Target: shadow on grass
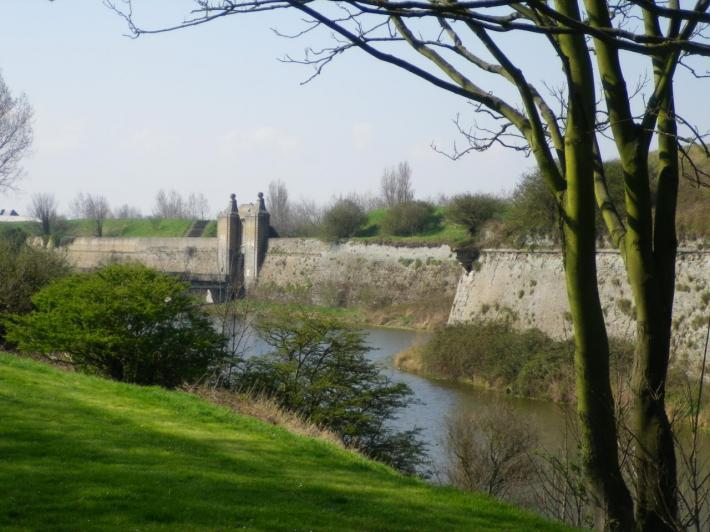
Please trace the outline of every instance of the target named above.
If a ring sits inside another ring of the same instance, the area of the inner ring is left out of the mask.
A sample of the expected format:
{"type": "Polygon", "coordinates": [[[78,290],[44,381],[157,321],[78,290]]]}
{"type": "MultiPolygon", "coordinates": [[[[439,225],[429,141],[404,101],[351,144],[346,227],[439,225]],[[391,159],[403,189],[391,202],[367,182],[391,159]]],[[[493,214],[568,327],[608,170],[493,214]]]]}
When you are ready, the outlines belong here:
{"type": "Polygon", "coordinates": [[[250,528],[274,530],[373,530],[529,529],[535,523],[548,530],[548,524],[485,498],[465,495],[448,489],[435,488],[394,474],[391,470],[315,440],[304,439],[252,419],[241,417],[188,395],[122,385],[53,370],[34,374],[31,368],[3,367],[5,361],[0,357],[0,411],[4,412],[0,435],[0,528],[19,527],[35,529],[139,528],[201,529],[250,528]]]}

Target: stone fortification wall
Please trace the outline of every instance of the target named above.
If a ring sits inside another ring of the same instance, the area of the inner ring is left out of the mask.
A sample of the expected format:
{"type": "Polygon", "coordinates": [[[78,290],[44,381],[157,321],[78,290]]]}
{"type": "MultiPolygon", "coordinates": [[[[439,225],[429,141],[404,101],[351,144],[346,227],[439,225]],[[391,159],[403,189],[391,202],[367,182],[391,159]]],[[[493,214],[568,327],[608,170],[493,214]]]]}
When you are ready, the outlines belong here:
{"type": "Polygon", "coordinates": [[[82,238],[73,238],[60,246],[59,251],[66,253],[69,262],[79,270],[90,270],[107,263],[135,261],[164,272],[178,273],[197,281],[224,281],[227,273],[218,260],[218,243],[216,238],[82,238]]]}
{"type": "Polygon", "coordinates": [[[258,293],[262,296],[330,306],[341,306],[355,304],[364,304],[370,306],[384,306],[434,298],[452,298],[462,270],[449,246],[425,247],[399,247],[384,245],[349,242],[340,244],[328,243],[313,239],[287,238],[272,238],[259,275],[258,293]]]}
{"type": "MultiPolygon", "coordinates": [[[[464,322],[469,320],[508,317],[519,327],[536,327],[556,338],[571,338],[571,325],[564,280],[562,259],[559,251],[541,252],[530,252],[511,250],[485,250],[470,273],[463,274],[460,280],[448,323],[464,322]]],[[[701,356],[710,310],[710,252],[694,251],[682,251],[678,253],[676,291],[674,303],[674,349],[692,356],[701,356]]],[[[634,312],[631,294],[621,257],[615,251],[600,251],[597,256],[597,263],[603,309],[610,335],[631,339],[635,334],[634,312]]]]}

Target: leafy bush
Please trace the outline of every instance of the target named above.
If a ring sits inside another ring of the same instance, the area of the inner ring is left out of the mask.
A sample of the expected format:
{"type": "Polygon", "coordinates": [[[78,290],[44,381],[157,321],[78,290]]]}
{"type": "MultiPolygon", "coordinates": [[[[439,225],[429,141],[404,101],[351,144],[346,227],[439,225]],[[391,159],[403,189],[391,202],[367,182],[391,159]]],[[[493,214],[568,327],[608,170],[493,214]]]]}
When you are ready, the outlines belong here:
{"type": "Polygon", "coordinates": [[[514,244],[519,245],[529,238],[551,238],[556,241],[559,235],[558,210],[553,196],[539,172],[524,174],[512,195],[508,211],[505,218],[505,225],[506,231],[514,244]]]}
{"type": "Polygon", "coordinates": [[[381,223],[381,229],[383,233],[387,235],[406,236],[413,236],[435,226],[438,220],[435,214],[435,210],[434,206],[426,202],[420,201],[411,201],[397,204],[388,209],[381,223]]]}
{"type": "MultiPolygon", "coordinates": [[[[32,308],[31,296],[52,281],[69,273],[69,268],[63,256],[44,249],[28,246],[25,242],[27,234],[18,229],[4,233],[0,239],[0,316],[8,314],[23,314],[29,312],[32,308]]],[[[0,345],[4,344],[4,326],[0,321],[0,345]]]]}
{"type": "Polygon", "coordinates": [[[173,387],[201,376],[222,357],[224,338],[215,331],[207,314],[197,306],[188,293],[188,285],[173,277],[136,264],[109,265],[90,274],[75,274],[59,280],[40,290],[32,299],[37,310],[24,316],[14,315],[7,322],[7,336],[23,350],[45,353],[69,353],[71,363],[78,367],[91,370],[116,380],[141,384],[173,387]]]}
{"type": "Polygon", "coordinates": [[[237,390],[266,396],[274,400],[283,408],[295,412],[312,423],[335,432],[346,445],[356,448],[371,458],[385,462],[404,472],[413,473],[423,453],[423,446],[416,438],[417,431],[398,432],[386,427],[385,421],[392,419],[397,410],[409,404],[412,391],[406,384],[392,382],[380,372],[377,366],[365,357],[368,349],[362,332],[347,327],[334,319],[303,314],[276,313],[260,319],[256,326],[261,338],[275,350],[269,354],[245,360],[232,383],[237,390]]]}
{"type": "Polygon", "coordinates": [[[328,239],[334,240],[352,237],[356,233],[359,228],[363,226],[367,219],[365,212],[358,204],[351,200],[347,199],[338,200],[324,215],[322,222],[322,229],[324,237],[328,239]]]}
{"type": "Polygon", "coordinates": [[[454,196],[450,202],[446,210],[446,215],[447,219],[466,228],[473,237],[478,234],[485,222],[501,216],[505,209],[506,204],[505,200],[492,195],[479,193],[480,194],[463,194],[454,196]]]}
{"type": "MultiPolygon", "coordinates": [[[[511,391],[517,395],[552,399],[558,401],[570,401],[575,397],[573,357],[574,348],[571,342],[555,341],[537,329],[517,331],[507,322],[486,321],[448,326],[435,332],[427,344],[421,350],[422,371],[444,378],[468,380],[511,391]]],[[[612,372],[627,373],[631,364],[633,345],[619,340],[611,340],[611,356],[610,364],[612,372]]]]}

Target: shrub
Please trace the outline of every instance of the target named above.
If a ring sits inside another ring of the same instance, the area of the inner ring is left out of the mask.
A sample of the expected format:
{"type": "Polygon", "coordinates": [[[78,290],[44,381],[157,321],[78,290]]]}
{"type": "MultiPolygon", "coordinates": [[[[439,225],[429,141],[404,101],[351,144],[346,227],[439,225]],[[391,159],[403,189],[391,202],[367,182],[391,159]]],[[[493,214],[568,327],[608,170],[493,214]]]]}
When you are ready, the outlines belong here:
{"type": "Polygon", "coordinates": [[[393,418],[397,410],[409,404],[412,391],[405,383],[394,383],[380,373],[379,368],[365,357],[368,349],[362,332],[347,327],[335,319],[304,314],[275,313],[260,319],[256,326],[260,336],[275,351],[266,355],[245,359],[233,381],[233,386],[239,391],[265,396],[274,400],[283,408],[292,411],[320,427],[329,429],[338,435],[347,446],[356,448],[371,458],[385,462],[404,472],[413,473],[423,454],[423,445],[416,438],[417,430],[398,432],[386,427],[385,422],[393,418]]]}
{"type": "Polygon", "coordinates": [[[539,172],[523,174],[521,181],[513,192],[508,210],[505,217],[505,227],[506,231],[515,244],[521,244],[528,238],[536,238],[547,237],[555,239],[558,237],[558,211],[554,198],[539,172]]]}
{"type": "Polygon", "coordinates": [[[454,196],[450,202],[446,209],[446,218],[452,222],[465,227],[472,236],[477,235],[480,231],[485,222],[501,216],[507,203],[502,199],[492,195],[478,193],[480,194],[463,194],[454,196]]]}
{"type": "Polygon", "coordinates": [[[22,350],[46,353],[69,352],[69,361],[78,367],[91,370],[116,380],[141,384],[173,387],[201,376],[218,361],[222,354],[224,338],[215,331],[207,314],[197,306],[188,293],[188,285],[172,276],[135,264],[114,264],[88,274],[75,274],[59,280],[40,290],[32,299],[36,310],[25,316],[14,315],[7,322],[8,338],[17,343],[22,350]]]}
{"type": "Polygon", "coordinates": [[[537,433],[529,421],[507,404],[499,403],[476,412],[461,412],[446,420],[446,448],[449,459],[447,466],[447,475],[450,482],[458,488],[470,491],[481,491],[496,497],[504,497],[526,485],[534,478],[535,466],[531,455],[536,449],[538,438],[537,433]]]}
{"type": "MultiPolygon", "coordinates": [[[[553,340],[538,329],[515,330],[509,322],[497,321],[485,321],[447,326],[436,331],[420,351],[422,368],[424,372],[443,378],[478,382],[494,387],[511,391],[517,395],[563,401],[571,401],[575,394],[573,356],[574,348],[571,342],[553,340]]],[[[623,375],[628,374],[631,366],[633,347],[631,343],[613,338],[610,342],[611,352],[610,363],[611,371],[623,375]]]]}
{"type": "MultiPolygon", "coordinates": [[[[8,238],[0,238],[0,315],[11,314],[23,314],[32,310],[31,296],[52,281],[69,273],[69,268],[63,256],[45,249],[32,247],[24,243],[27,235],[21,232],[13,231],[3,235],[8,238]]],[[[4,326],[0,321],[0,345],[4,344],[4,326]]]]}
{"type": "Polygon", "coordinates": [[[434,227],[438,220],[435,214],[435,210],[434,206],[426,202],[420,201],[410,201],[403,203],[399,203],[388,209],[381,223],[381,229],[383,233],[387,235],[406,236],[412,236],[434,227]]]}
{"type": "Polygon", "coordinates": [[[323,216],[322,226],[323,236],[328,239],[335,240],[352,237],[356,233],[359,228],[363,226],[367,219],[366,215],[362,208],[353,201],[346,199],[341,199],[336,202],[323,216]]]}

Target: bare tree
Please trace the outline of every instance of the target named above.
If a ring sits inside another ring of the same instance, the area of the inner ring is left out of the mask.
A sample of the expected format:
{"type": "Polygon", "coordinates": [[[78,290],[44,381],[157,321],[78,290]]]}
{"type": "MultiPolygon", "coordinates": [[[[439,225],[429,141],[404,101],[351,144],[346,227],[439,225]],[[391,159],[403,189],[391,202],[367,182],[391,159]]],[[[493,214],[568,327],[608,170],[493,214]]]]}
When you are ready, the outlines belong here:
{"type": "Polygon", "coordinates": [[[45,193],[34,193],[31,198],[31,203],[28,210],[32,216],[40,220],[42,228],[42,234],[46,236],[50,235],[53,227],[58,218],[57,213],[57,201],[53,194],[45,193]]]}
{"type": "Polygon", "coordinates": [[[537,446],[538,436],[533,426],[512,409],[510,405],[499,403],[480,412],[461,412],[446,421],[446,448],[449,458],[447,473],[449,481],[459,488],[472,491],[482,491],[492,496],[501,497],[507,496],[511,490],[523,486],[533,478],[535,471],[532,455],[537,446]]]}
{"type": "Polygon", "coordinates": [[[171,190],[167,192],[162,189],[156,194],[154,209],[153,210],[153,216],[158,219],[179,218],[187,218],[188,216],[185,202],[181,195],[176,190],[171,190]]]}
{"type": "Polygon", "coordinates": [[[114,214],[115,218],[120,219],[138,219],[142,218],[142,214],[140,210],[136,207],[131,206],[125,203],[116,209],[115,208],[114,214]]]}
{"type": "Polygon", "coordinates": [[[311,237],[316,236],[320,234],[320,229],[325,209],[317,204],[313,199],[302,199],[291,206],[291,213],[292,233],[294,236],[311,237]]]}
{"type": "Polygon", "coordinates": [[[385,203],[380,195],[376,195],[370,192],[352,192],[345,195],[344,198],[348,199],[359,205],[365,212],[369,212],[384,207],[385,203]]]}
{"type": "Polygon", "coordinates": [[[79,193],[76,198],[72,201],[71,208],[73,215],[78,216],[84,219],[92,220],[95,225],[95,235],[100,238],[103,234],[104,221],[111,216],[111,212],[108,201],[103,195],[97,194],[89,194],[79,193]]]}
{"type": "Polygon", "coordinates": [[[287,187],[281,180],[276,181],[271,181],[268,186],[268,208],[270,215],[271,224],[280,236],[287,236],[291,234],[293,229],[293,225],[291,217],[291,209],[287,187]]]}
{"type": "MultiPolygon", "coordinates": [[[[175,30],[243,14],[281,9],[295,12],[305,24],[294,36],[314,35],[320,32],[335,37],[322,46],[306,48],[305,57],[294,61],[312,65],[315,77],[334,60],[355,49],[403,70],[469,103],[489,123],[473,128],[458,126],[468,145],[463,151],[454,148],[452,159],[497,145],[531,154],[555,202],[562,230],[566,288],[574,334],[578,416],[581,424],[583,468],[593,497],[600,502],[596,526],[617,530],[667,531],[678,514],[677,468],[673,435],[665,404],[678,244],[675,226],[679,179],[686,175],[681,161],[688,159],[689,144],[695,143],[710,157],[697,127],[677,115],[674,87],[680,84],[678,72],[703,78],[697,58],[710,56],[706,33],[710,0],[697,0],[681,7],[681,2],[586,0],[540,0],[412,1],[369,0],[326,2],[279,0],[196,0],[194,9],[181,23],[152,30],[142,29],[132,17],[131,0],[118,4],[105,0],[129,22],[134,36],[175,30]],[[635,302],[636,346],[632,384],[635,407],[634,435],[638,443],[634,477],[636,504],[619,465],[616,419],[609,370],[609,341],[600,298],[596,264],[596,210],[600,211],[613,245],[618,249],[635,302]],[[523,70],[530,56],[516,56],[527,47],[509,45],[504,36],[515,31],[540,45],[540,61],[552,61],[559,67],[562,105],[551,105],[523,70]],[[610,194],[598,144],[600,134],[612,137],[623,167],[624,201],[615,203],[610,194]],[[649,83],[634,89],[638,64],[649,72],[649,83]],[[648,155],[655,140],[658,146],[658,165],[650,168],[648,155]],[[658,183],[655,202],[650,190],[652,182],[658,183]],[[502,85],[482,85],[496,78],[502,85]]],[[[708,186],[708,174],[693,168],[690,177],[708,186]]]]}
{"type": "Polygon", "coordinates": [[[209,203],[206,197],[201,193],[191,193],[187,199],[186,212],[187,216],[193,219],[204,220],[207,218],[209,211],[209,203]]]}
{"type": "Polygon", "coordinates": [[[19,163],[31,145],[33,135],[31,122],[32,116],[32,110],[25,96],[14,97],[0,75],[0,192],[13,189],[15,183],[22,175],[23,171],[19,163]]]}
{"type": "Polygon", "coordinates": [[[413,201],[414,197],[414,191],[411,180],[411,168],[407,161],[403,161],[396,167],[389,168],[385,170],[381,179],[381,190],[384,201],[387,207],[391,207],[398,204],[413,201]]]}

